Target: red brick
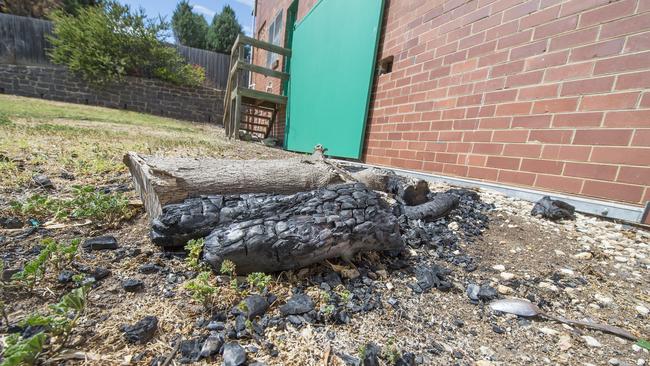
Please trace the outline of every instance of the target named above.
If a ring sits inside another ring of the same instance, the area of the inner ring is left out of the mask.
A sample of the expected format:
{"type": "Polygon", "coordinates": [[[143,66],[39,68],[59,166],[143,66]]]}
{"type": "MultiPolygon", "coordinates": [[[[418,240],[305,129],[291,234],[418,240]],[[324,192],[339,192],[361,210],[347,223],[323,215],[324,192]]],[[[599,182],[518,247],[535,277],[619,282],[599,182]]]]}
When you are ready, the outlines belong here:
{"type": "Polygon", "coordinates": [[[491,78],[495,78],[501,76],[509,75],[517,73],[522,71],[524,66],[524,60],[512,62],[509,63],[495,66],[492,67],[490,75],[491,78]]]}
{"type": "Polygon", "coordinates": [[[579,27],[585,27],[602,23],[629,15],[633,14],[636,6],[636,0],[622,0],[581,14],[579,27]]]}
{"type": "Polygon", "coordinates": [[[573,130],[532,130],[529,136],[528,141],[533,142],[552,143],[556,143],[567,144],[571,142],[573,135],[573,130]]]}
{"type": "Polygon", "coordinates": [[[618,72],[633,71],[643,69],[650,68],[650,52],[646,52],[637,54],[625,55],[616,57],[597,61],[594,70],[594,75],[618,72]]]}
{"type": "Polygon", "coordinates": [[[480,131],[467,131],[464,133],[463,140],[465,142],[488,142],[492,140],[492,131],[482,131],[478,130],[480,131]]]}
{"type": "Polygon", "coordinates": [[[601,122],[603,118],[603,112],[595,113],[579,113],[557,114],[553,117],[553,127],[579,127],[600,126],[601,122]]]}
{"type": "Polygon", "coordinates": [[[463,165],[445,164],[443,168],[443,173],[458,176],[463,176],[461,177],[467,176],[467,172],[468,168],[467,166],[463,165]]]}
{"type": "Polygon", "coordinates": [[[617,181],[632,184],[650,186],[650,168],[632,167],[621,166],[618,176],[617,181]]]}
{"type": "Polygon", "coordinates": [[[519,185],[523,185],[532,186],[535,180],[536,175],[532,173],[521,172],[504,170],[499,171],[498,181],[501,182],[511,183],[519,185]]]}
{"type": "Polygon", "coordinates": [[[489,143],[474,143],[471,151],[476,154],[495,155],[500,155],[503,150],[503,144],[489,143]]]}
{"type": "MultiPolygon", "coordinates": [[[[507,36],[500,38],[497,43],[497,49],[509,48],[523,44],[529,42],[531,39],[532,34],[532,30],[525,30],[527,31],[520,32],[507,36]]],[[[489,35],[489,30],[488,33],[489,35]]]]}
{"type": "Polygon", "coordinates": [[[650,71],[643,71],[645,72],[640,72],[628,74],[620,75],[618,77],[615,88],[617,90],[633,89],[642,88],[650,88],[650,71]]]}
{"type": "Polygon", "coordinates": [[[609,2],[609,0],[572,0],[563,4],[560,13],[560,17],[563,17],[567,15],[573,14],[597,7],[601,5],[605,4],[609,2]]]}
{"type": "Polygon", "coordinates": [[[536,144],[507,144],[504,148],[503,155],[505,156],[518,157],[539,158],[541,154],[542,150],[542,145],[536,144]]]}
{"type": "Polygon", "coordinates": [[[626,34],[636,33],[640,31],[647,30],[648,26],[650,23],[650,13],[643,13],[633,17],[629,17],[616,21],[605,24],[602,27],[600,35],[600,39],[610,38],[626,34]]]}
{"type": "Polygon", "coordinates": [[[486,41],[494,40],[499,39],[517,32],[518,28],[518,21],[510,21],[512,22],[505,23],[493,28],[486,31],[486,41]]]}
{"type": "Polygon", "coordinates": [[[417,170],[421,170],[423,162],[421,161],[405,159],[392,158],[391,161],[391,165],[394,166],[407,169],[417,170]]]}
{"type": "Polygon", "coordinates": [[[544,128],[549,127],[551,122],[552,116],[550,115],[539,115],[535,116],[519,116],[513,117],[512,124],[512,128],[522,127],[525,128],[544,128]]]}
{"type": "Polygon", "coordinates": [[[623,47],[625,40],[620,38],[581,47],[572,49],[569,60],[572,62],[577,62],[597,58],[619,54],[623,47]]]}
{"type": "Polygon", "coordinates": [[[546,51],[547,44],[546,40],[542,40],[511,49],[509,58],[511,61],[514,60],[525,58],[541,54],[546,51]]]}
{"type": "Polygon", "coordinates": [[[554,6],[546,9],[535,12],[527,16],[523,17],[520,21],[520,30],[536,26],[542,24],[547,23],[557,18],[558,13],[559,15],[560,6],[554,6]]]}
{"type": "Polygon", "coordinates": [[[564,168],[563,175],[602,180],[614,180],[617,173],[618,167],[614,165],[590,164],[582,163],[566,162],[564,168]]]}
{"type": "Polygon", "coordinates": [[[522,130],[516,129],[514,130],[508,130],[494,131],[492,138],[492,141],[497,142],[506,142],[517,143],[526,142],[528,138],[529,130],[522,130]]]}
{"type": "Polygon", "coordinates": [[[558,81],[567,80],[575,78],[585,77],[590,76],[594,66],[594,63],[581,63],[579,64],[573,64],[559,67],[551,68],[545,70],[545,81],[558,81]]]}
{"type": "Polygon", "coordinates": [[[536,84],[540,83],[543,77],[544,71],[539,69],[538,71],[534,71],[525,73],[521,73],[514,75],[509,76],[506,81],[506,87],[509,88],[528,85],[536,84]]]}
{"type": "Polygon", "coordinates": [[[442,172],[442,171],[444,164],[433,162],[424,162],[422,168],[422,170],[430,172],[442,172]]]}
{"type": "Polygon", "coordinates": [[[447,144],[447,148],[446,152],[451,153],[465,153],[470,152],[472,148],[472,144],[471,143],[461,142],[451,142],[447,144]]]}
{"type": "Polygon", "coordinates": [[[648,11],[650,11],[650,2],[646,0],[641,0],[638,5],[637,13],[642,13],[648,11]]]}
{"type": "Polygon", "coordinates": [[[478,120],[476,119],[458,119],[460,120],[455,120],[453,124],[453,129],[456,130],[473,130],[477,128],[478,126],[478,120]]]}
{"type": "Polygon", "coordinates": [[[492,52],[479,58],[479,67],[490,66],[498,64],[507,61],[509,53],[508,49],[500,52],[492,52]]]}
{"type": "Polygon", "coordinates": [[[592,130],[576,130],[573,142],[574,145],[599,145],[622,146],[627,146],[631,138],[633,130],[631,129],[596,129],[592,130]]]}
{"type": "Polygon", "coordinates": [[[591,162],[605,163],[648,166],[650,163],[650,149],[646,148],[611,147],[594,146],[592,149],[592,153],[590,159],[591,162]]]}
{"type": "Polygon", "coordinates": [[[510,123],[511,117],[494,117],[492,118],[482,118],[479,123],[479,129],[506,129],[510,127],[510,123]]]}
{"type": "Polygon", "coordinates": [[[598,28],[592,28],[577,31],[551,38],[550,49],[552,51],[569,48],[573,47],[573,46],[585,44],[593,42],[597,39],[598,33],[598,28]]]}
{"type": "Polygon", "coordinates": [[[536,86],[525,88],[520,89],[519,93],[518,100],[526,100],[537,99],[550,98],[557,97],[559,86],[559,84],[552,84],[550,85],[546,85],[536,86]]]}
{"type": "Polygon", "coordinates": [[[515,170],[519,168],[520,160],[519,158],[505,157],[493,156],[489,156],[486,162],[486,167],[492,167],[496,168],[505,169],[515,170]]]}
{"type": "MultiPolygon", "coordinates": [[[[492,41],[492,42],[483,43],[479,45],[472,47],[468,49],[467,57],[470,58],[474,58],[481,55],[492,53],[496,48],[496,41],[492,41]]],[[[506,56],[507,58],[507,54],[506,52],[506,56]]]]}
{"type": "Polygon", "coordinates": [[[583,187],[582,194],[621,201],[628,202],[632,202],[636,203],[640,201],[644,191],[644,187],[599,181],[586,180],[583,187]]]}
{"type": "Polygon", "coordinates": [[[498,169],[491,169],[489,168],[475,167],[472,166],[468,168],[467,176],[473,178],[487,180],[496,181],[498,176],[498,169]]]}
{"type": "Polygon", "coordinates": [[[539,0],[528,0],[517,6],[511,8],[505,11],[503,17],[503,22],[507,21],[520,18],[534,12],[538,10],[539,6],[539,0]]]}
{"type": "Polygon", "coordinates": [[[548,68],[554,66],[563,65],[566,63],[569,51],[565,51],[548,54],[539,55],[539,56],[527,59],[526,61],[525,70],[535,70],[544,68],[548,68]]]}
{"type": "Polygon", "coordinates": [[[577,106],[578,98],[566,98],[562,99],[555,99],[536,101],[535,100],[532,113],[535,114],[546,113],[569,112],[576,111],[577,106]]]}
{"type": "Polygon", "coordinates": [[[538,174],[535,182],[535,186],[538,187],[558,191],[571,193],[575,194],[579,193],[582,187],[583,181],[582,179],[571,178],[559,176],[551,175],[538,174]]]}
{"type": "Polygon", "coordinates": [[[639,105],[640,108],[650,108],[650,92],[645,92],[642,97],[640,102],[639,105]]]}
{"type": "Polygon", "coordinates": [[[562,173],[563,166],[563,162],[559,161],[550,160],[528,159],[522,159],[520,170],[539,173],[558,174],[562,173]]]}
{"type": "Polygon", "coordinates": [[[530,113],[531,106],[532,102],[519,102],[515,103],[509,103],[497,105],[496,114],[497,116],[516,115],[522,115],[530,113]]]}
{"type": "Polygon", "coordinates": [[[489,104],[492,103],[500,103],[514,101],[516,98],[517,90],[513,89],[507,89],[509,90],[504,90],[487,93],[485,93],[484,102],[489,104]]]}
{"type": "Polygon", "coordinates": [[[643,146],[650,147],[650,129],[639,129],[635,130],[634,136],[631,143],[632,146],[643,146]]]}
{"type": "Polygon", "coordinates": [[[624,53],[631,53],[635,52],[644,51],[650,49],[650,32],[644,33],[632,36],[629,36],[625,46],[624,53]]]}
{"type": "Polygon", "coordinates": [[[608,112],[605,117],[604,122],[604,126],[611,127],[650,127],[650,110],[638,110],[636,111],[618,111],[608,112]]]}
{"type": "Polygon", "coordinates": [[[443,141],[437,141],[433,142],[428,142],[427,144],[426,151],[433,152],[442,152],[446,151],[447,147],[447,142],[443,141]]]}
{"type": "Polygon", "coordinates": [[[614,82],[615,76],[607,76],[609,77],[593,78],[593,79],[565,82],[561,90],[561,96],[570,96],[575,95],[599,93],[606,92],[611,90],[614,82]]]}
{"type": "Polygon", "coordinates": [[[578,16],[572,16],[539,26],[535,28],[533,39],[536,40],[550,37],[557,34],[563,33],[570,30],[575,29],[578,21],[578,16]]]}
{"type": "Polygon", "coordinates": [[[640,92],[630,92],[628,93],[606,94],[601,95],[585,96],[583,98],[579,109],[587,111],[600,110],[625,109],[630,109],[635,107],[640,94],[640,92]]]}
{"type": "Polygon", "coordinates": [[[570,161],[588,161],[591,151],[591,146],[579,146],[557,145],[545,145],[541,155],[542,158],[547,159],[570,161]]]}

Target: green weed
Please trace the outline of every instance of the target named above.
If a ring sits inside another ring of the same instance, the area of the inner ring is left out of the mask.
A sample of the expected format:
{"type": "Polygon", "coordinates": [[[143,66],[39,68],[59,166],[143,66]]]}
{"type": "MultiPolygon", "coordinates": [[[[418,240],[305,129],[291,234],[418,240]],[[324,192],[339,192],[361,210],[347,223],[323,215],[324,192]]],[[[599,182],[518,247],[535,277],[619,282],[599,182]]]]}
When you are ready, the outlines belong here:
{"type": "Polygon", "coordinates": [[[203,304],[208,309],[212,303],[212,300],[218,289],[211,284],[212,271],[205,271],[200,273],[193,279],[189,281],[185,284],[185,288],[189,291],[193,299],[203,304]]]}
{"type": "Polygon", "coordinates": [[[188,254],[185,261],[189,268],[198,271],[203,271],[207,270],[207,265],[199,260],[203,249],[205,242],[203,238],[200,239],[193,239],[187,242],[185,246],[185,250],[187,250],[188,254]]]}
{"type": "Polygon", "coordinates": [[[74,239],[67,245],[58,242],[50,238],[46,238],[41,243],[43,247],[37,257],[25,264],[22,271],[14,274],[11,279],[22,282],[32,290],[34,285],[44,277],[46,273],[48,264],[53,264],[55,268],[59,269],[63,268],[72,262],[77,253],[79,243],[80,239],[74,239]]]}
{"type": "Polygon", "coordinates": [[[247,277],[247,281],[250,286],[257,288],[258,291],[261,292],[271,283],[272,277],[262,272],[252,272],[247,277]]]}
{"type": "Polygon", "coordinates": [[[15,333],[8,336],[5,340],[7,345],[2,354],[3,359],[0,366],[9,366],[32,365],[35,363],[40,353],[41,353],[46,340],[46,337],[43,331],[29,338],[24,339],[15,333]]]}

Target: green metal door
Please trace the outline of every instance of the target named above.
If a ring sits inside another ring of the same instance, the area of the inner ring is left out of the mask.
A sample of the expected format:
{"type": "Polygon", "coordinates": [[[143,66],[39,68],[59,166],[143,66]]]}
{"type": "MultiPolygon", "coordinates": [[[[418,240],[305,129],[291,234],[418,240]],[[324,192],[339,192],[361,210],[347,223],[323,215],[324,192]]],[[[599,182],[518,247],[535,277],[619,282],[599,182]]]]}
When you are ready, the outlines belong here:
{"type": "Polygon", "coordinates": [[[326,155],[358,159],[361,154],[368,106],[373,77],[377,46],[381,24],[383,0],[321,0],[312,9],[295,27],[291,46],[292,52],[290,67],[289,95],[286,134],[285,138],[287,150],[303,152],[312,152],[315,145],[320,144],[327,149],[326,155]]]}

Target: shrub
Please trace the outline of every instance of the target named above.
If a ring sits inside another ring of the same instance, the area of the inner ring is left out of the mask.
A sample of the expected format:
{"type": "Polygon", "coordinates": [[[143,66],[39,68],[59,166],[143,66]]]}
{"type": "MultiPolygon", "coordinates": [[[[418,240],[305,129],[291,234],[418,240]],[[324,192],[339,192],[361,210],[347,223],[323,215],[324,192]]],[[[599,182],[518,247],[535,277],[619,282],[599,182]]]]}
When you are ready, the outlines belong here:
{"type": "Polygon", "coordinates": [[[183,58],[174,48],[164,44],[162,40],[169,29],[169,24],[160,19],[148,19],[142,10],[132,11],[129,6],[113,1],[108,1],[102,6],[80,8],[76,17],[61,11],[54,13],[54,36],[49,38],[53,48],[49,54],[54,63],[65,65],[72,71],[81,74],[83,78],[91,82],[101,84],[119,81],[128,75],[141,77],[156,78],[176,84],[195,86],[200,85],[204,74],[187,64],[183,58]]]}

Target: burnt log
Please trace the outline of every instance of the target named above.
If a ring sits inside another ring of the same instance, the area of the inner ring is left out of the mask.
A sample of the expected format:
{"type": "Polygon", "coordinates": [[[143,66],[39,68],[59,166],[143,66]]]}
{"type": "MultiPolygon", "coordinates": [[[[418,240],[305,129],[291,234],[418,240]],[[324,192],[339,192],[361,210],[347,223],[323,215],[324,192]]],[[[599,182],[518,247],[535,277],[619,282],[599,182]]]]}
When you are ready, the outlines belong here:
{"type": "Polygon", "coordinates": [[[402,206],[403,213],[408,218],[414,220],[418,219],[427,220],[434,220],[446,215],[458,205],[459,201],[458,197],[452,194],[446,193],[440,193],[433,196],[431,200],[425,203],[415,206],[402,206]]]}
{"type": "Polygon", "coordinates": [[[255,271],[270,272],[298,268],[330,258],[339,257],[350,259],[358,252],[371,250],[384,251],[401,249],[403,245],[397,217],[389,206],[378,194],[359,183],[349,183],[288,195],[252,194],[222,196],[218,195],[189,199],[185,203],[166,206],[159,218],[153,221],[152,238],[160,245],[183,245],[188,238],[204,236],[207,231],[211,229],[205,240],[203,256],[205,261],[218,271],[223,260],[228,259],[236,264],[238,273],[244,274],[255,271]]]}
{"type": "Polygon", "coordinates": [[[400,202],[410,205],[415,205],[426,202],[426,196],[429,192],[427,183],[423,181],[415,182],[383,169],[368,169],[354,173],[348,173],[333,162],[316,153],[311,157],[277,160],[225,160],[209,158],[179,158],[148,156],[130,152],[125,155],[123,160],[129,169],[132,176],[135,188],[142,200],[150,220],[154,220],[161,214],[163,206],[184,201],[189,198],[205,195],[231,195],[252,193],[289,194],[317,189],[331,185],[347,182],[362,182],[373,189],[395,194],[400,202]]]}

